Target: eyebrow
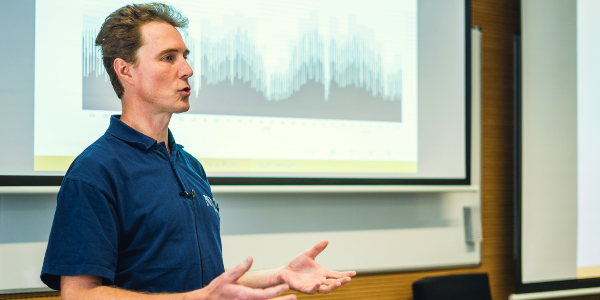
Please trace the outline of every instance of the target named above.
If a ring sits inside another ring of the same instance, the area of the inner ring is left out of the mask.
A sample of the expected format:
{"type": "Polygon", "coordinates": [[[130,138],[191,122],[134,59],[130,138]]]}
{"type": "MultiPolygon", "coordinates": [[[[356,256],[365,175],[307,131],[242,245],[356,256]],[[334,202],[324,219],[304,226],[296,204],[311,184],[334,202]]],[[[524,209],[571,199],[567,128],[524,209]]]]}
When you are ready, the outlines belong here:
{"type": "MultiPolygon", "coordinates": [[[[158,56],[161,56],[168,53],[177,52],[179,51],[179,49],[173,48],[168,48],[170,49],[166,49],[160,52],[158,56]]],[[[183,53],[184,56],[187,56],[190,52],[190,50],[186,48],[183,53]]]]}

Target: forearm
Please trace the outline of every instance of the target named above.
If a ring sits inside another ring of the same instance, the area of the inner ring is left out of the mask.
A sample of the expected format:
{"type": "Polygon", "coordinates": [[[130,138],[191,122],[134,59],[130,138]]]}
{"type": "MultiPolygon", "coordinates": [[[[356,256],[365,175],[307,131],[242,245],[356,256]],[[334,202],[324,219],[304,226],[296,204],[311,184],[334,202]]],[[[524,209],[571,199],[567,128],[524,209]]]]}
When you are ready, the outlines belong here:
{"type": "Polygon", "coordinates": [[[281,267],[273,269],[254,271],[249,271],[242,276],[237,282],[247,287],[256,288],[265,288],[275,286],[284,283],[281,276],[282,271],[285,267],[281,267]]]}
{"type": "Polygon", "coordinates": [[[152,300],[156,299],[177,300],[189,300],[193,299],[204,300],[204,298],[199,295],[201,291],[199,290],[187,293],[159,294],[155,294],[143,293],[125,290],[116,287],[104,286],[98,280],[100,279],[89,276],[84,275],[80,276],[70,277],[67,278],[63,277],[61,281],[61,300],[78,300],[82,299],[89,300],[111,300],[115,299],[134,300],[152,300]]]}
{"type": "Polygon", "coordinates": [[[92,300],[111,300],[115,299],[130,300],[152,300],[156,299],[175,300],[182,300],[191,299],[187,293],[169,294],[151,294],[141,293],[105,286],[100,286],[89,289],[73,291],[73,290],[65,291],[61,292],[61,299],[66,300],[77,300],[81,299],[92,300]]]}

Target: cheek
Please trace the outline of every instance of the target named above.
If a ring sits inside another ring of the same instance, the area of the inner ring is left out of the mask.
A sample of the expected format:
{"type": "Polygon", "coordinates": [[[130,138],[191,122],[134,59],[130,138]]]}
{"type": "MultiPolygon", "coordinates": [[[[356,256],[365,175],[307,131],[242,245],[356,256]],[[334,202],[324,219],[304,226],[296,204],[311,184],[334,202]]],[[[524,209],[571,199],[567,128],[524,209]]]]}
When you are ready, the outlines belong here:
{"type": "Polygon", "coordinates": [[[168,87],[170,82],[168,79],[168,70],[160,70],[162,71],[157,71],[153,73],[151,77],[149,79],[149,88],[155,91],[156,92],[160,91],[168,87]]]}
{"type": "Polygon", "coordinates": [[[142,76],[141,79],[140,85],[143,89],[143,92],[147,94],[156,94],[160,92],[161,91],[161,87],[165,85],[165,80],[161,74],[159,73],[154,73],[148,72],[142,76]]]}
{"type": "Polygon", "coordinates": [[[170,71],[168,68],[148,67],[146,68],[140,68],[138,71],[138,76],[137,81],[141,90],[141,93],[151,97],[169,93],[172,83],[169,79],[170,71]]]}

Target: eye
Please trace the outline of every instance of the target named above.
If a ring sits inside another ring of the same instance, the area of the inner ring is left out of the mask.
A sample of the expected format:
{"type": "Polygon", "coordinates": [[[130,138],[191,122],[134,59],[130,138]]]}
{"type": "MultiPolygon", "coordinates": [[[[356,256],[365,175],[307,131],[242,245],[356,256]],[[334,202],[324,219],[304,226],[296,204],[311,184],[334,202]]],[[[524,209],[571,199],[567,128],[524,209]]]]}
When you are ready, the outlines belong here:
{"type": "Polygon", "coordinates": [[[173,60],[173,59],[172,55],[168,55],[166,56],[165,57],[164,55],[163,60],[169,61],[173,60]]]}

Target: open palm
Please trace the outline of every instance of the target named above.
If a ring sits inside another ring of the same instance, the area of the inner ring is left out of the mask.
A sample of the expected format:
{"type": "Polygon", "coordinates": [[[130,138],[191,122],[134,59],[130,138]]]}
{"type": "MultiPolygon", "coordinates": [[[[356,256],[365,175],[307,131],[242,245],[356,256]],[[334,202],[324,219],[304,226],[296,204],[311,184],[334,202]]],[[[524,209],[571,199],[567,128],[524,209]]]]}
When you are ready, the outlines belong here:
{"type": "Polygon", "coordinates": [[[328,246],[328,240],[323,240],[291,261],[284,269],[281,276],[284,282],[289,284],[290,288],[303,293],[314,294],[317,292],[324,293],[328,293],[349,282],[352,276],[356,275],[355,271],[343,272],[331,271],[318,264],[315,260],[317,256],[328,246]]]}

